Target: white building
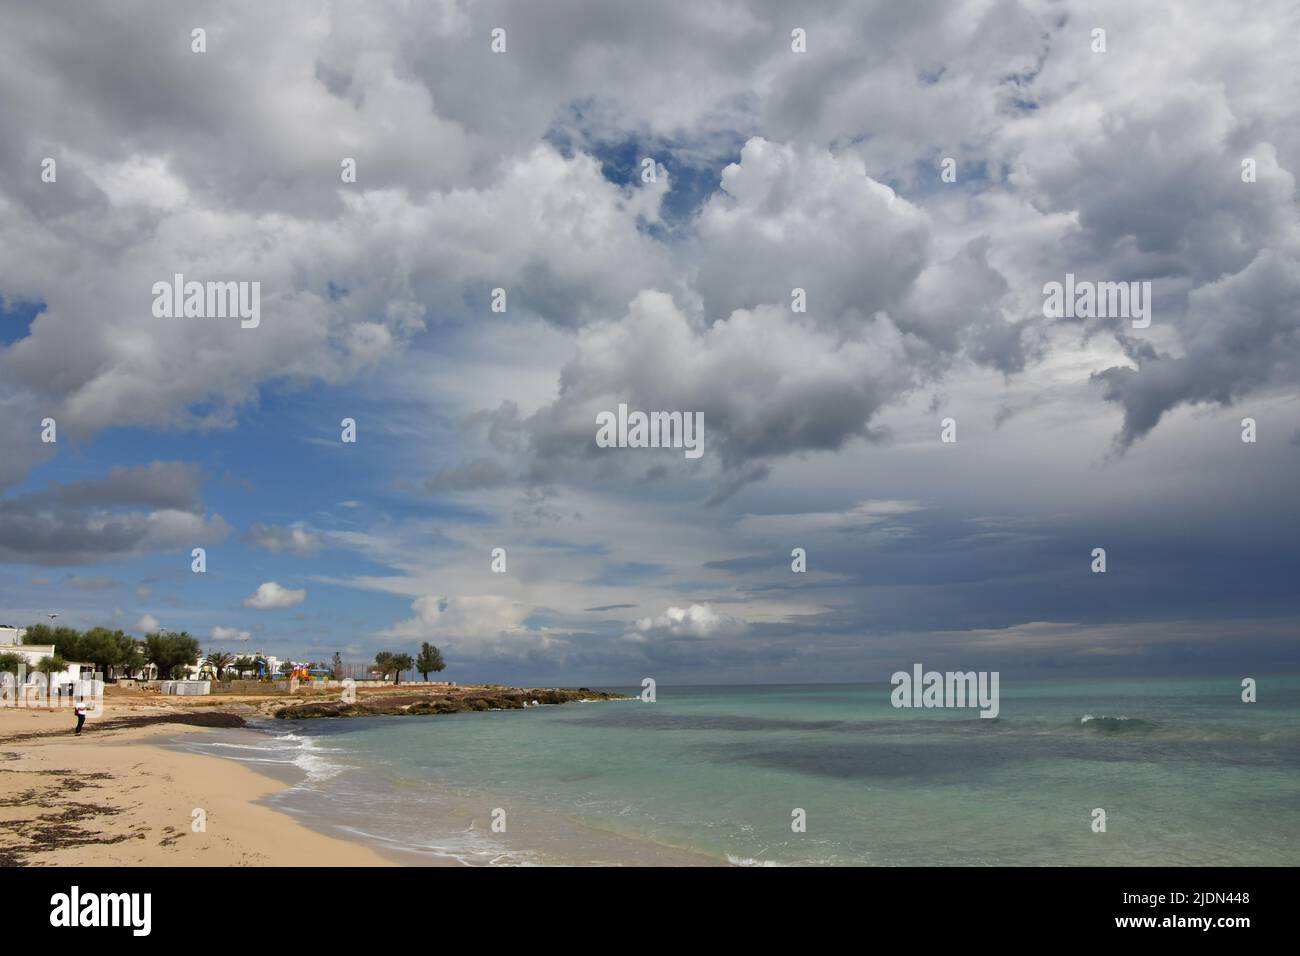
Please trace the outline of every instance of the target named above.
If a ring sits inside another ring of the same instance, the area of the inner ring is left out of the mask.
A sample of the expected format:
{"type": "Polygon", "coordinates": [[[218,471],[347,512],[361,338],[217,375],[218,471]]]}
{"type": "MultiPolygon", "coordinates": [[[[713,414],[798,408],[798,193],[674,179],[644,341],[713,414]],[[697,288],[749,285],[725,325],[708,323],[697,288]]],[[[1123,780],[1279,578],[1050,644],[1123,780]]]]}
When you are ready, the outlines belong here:
{"type": "MultiPolygon", "coordinates": [[[[0,626],[0,653],[13,653],[25,659],[29,682],[33,679],[37,666],[42,658],[55,656],[56,649],[54,645],[23,644],[22,640],[26,633],[26,629],[9,626],[0,626]]],[[[51,681],[61,683],[75,682],[81,678],[83,671],[93,671],[93,665],[74,662],[68,662],[65,670],[49,674],[51,681]]]]}

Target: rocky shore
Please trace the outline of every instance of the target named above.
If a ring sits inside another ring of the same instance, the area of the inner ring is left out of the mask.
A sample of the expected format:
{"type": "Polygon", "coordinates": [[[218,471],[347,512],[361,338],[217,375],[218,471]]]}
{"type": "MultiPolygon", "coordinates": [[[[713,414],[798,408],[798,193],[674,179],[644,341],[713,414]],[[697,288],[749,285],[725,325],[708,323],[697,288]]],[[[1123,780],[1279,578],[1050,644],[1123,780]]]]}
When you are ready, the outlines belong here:
{"type": "Polygon", "coordinates": [[[571,689],[557,688],[518,688],[488,685],[478,685],[467,687],[440,687],[433,691],[421,688],[403,694],[399,688],[386,689],[383,693],[358,696],[354,701],[316,699],[286,704],[278,702],[267,707],[267,712],[275,718],[295,720],[323,718],[409,715],[413,716],[520,709],[536,705],[553,705],[574,702],[625,699],[622,695],[596,691],[586,688],[571,689]]]}

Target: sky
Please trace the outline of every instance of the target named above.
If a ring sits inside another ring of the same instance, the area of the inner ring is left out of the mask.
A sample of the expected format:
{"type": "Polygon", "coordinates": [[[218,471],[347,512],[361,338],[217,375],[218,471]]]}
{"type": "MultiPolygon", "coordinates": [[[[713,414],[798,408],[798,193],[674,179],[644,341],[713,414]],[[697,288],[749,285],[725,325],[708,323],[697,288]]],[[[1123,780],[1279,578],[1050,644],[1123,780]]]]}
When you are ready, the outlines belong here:
{"type": "Polygon", "coordinates": [[[1300,614],[1300,209],[1300,4],[1278,0],[1208,4],[1002,0],[934,2],[363,2],[0,3],[0,623],[189,630],[209,650],[359,662],[429,641],[444,650],[448,680],[581,684],[885,681],[895,669],[1001,669],[1003,679],[1296,670],[1300,614]],[[597,415],[628,409],[703,414],[703,452],[598,445],[597,415]],[[154,285],[178,274],[191,281],[260,283],[260,320],[157,314],[154,285]],[[1049,317],[1045,283],[1150,282],[1151,320],[1049,317]]]}

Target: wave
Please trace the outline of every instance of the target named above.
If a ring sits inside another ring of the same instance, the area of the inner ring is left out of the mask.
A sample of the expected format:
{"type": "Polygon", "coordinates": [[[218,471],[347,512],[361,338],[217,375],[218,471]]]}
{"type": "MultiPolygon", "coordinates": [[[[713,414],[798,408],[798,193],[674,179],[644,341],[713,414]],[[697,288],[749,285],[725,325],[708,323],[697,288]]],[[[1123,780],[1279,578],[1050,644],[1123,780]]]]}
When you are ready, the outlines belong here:
{"type": "Polygon", "coordinates": [[[1079,724],[1086,729],[1100,733],[1111,734],[1140,734],[1153,733],[1161,727],[1159,723],[1152,721],[1120,715],[1114,716],[1105,714],[1097,716],[1086,714],[1079,719],[1079,724]]]}
{"type": "Polygon", "coordinates": [[[291,733],[269,735],[263,730],[255,740],[221,740],[185,738],[180,742],[184,748],[195,752],[218,756],[253,765],[293,766],[305,774],[305,783],[311,783],[328,779],[341,773],[348,766],[331,755],[345,752],[338,748],[323,747],[312,738],[291,733]]]}
{"type": "Polygon", "coordinates": [[[506,846],[471,827],[457,834],[446,836],[436,841],[417,842],[395,839],[389,836],[349,825],[340,825],[337,829],[392,852],[452,860],[465,866],[540,866],[543,862],[537,853],[506,846]]]}

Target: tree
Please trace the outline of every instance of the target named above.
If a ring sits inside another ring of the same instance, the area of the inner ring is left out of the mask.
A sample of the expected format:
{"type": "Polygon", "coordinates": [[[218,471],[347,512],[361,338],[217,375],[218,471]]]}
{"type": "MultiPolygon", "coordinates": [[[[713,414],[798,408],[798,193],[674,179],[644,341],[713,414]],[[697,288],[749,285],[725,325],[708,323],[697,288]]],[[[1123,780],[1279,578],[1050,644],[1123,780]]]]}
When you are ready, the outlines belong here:
{"type": "Polygon", "coordinates": [[[234,654],[219,651],[215,652],[209,651],[206,658],[206,663],[214,669],[218,680],[222,679],[226,669],[230,667],[235,660],[234,654]]]}
{"type": "Polygon", "coordinates": [[[410,654],[395,654],[390,659],[390,664],[394,671],[395,685],[400,684],[400,679],[402,672],[412,669],[414,665],[414,661],[410,654]]]}
{"type": "Polygon", "coordinates": [[[121,630],[112,630],[102,627],[95,627],[84,633],[72,648],[58,648],[59,653],[72,659],[93,664],[96,670],[107,675],[112,667],[119,666],[134,657],[135,644],[133,640],[121,630]]]}
{"type": "Polygon", "coordinates": [[[332,679],[339,680],[343,679],[343,661],[340,653],[336,651],[333,655],[332,662],[332,679]]]}
{"type": "Polygon", "coordinates": [[[51,674],[65,670],[69,664],[59,653],[52,654],[41,657],[38,662],[35,669],[48,677],[51,674]]]}
{"type": "Polygon", "coordinates": [[[439,649],[425,641],[421,646],[421,650],[415,661],[415,667],[422,674],[424,681],[428,681],[429,672],[440,672],[445,669],[446,665],[439,649]]]}
{"type": "Polygon", "coordinates": [[[147,662],[140,642],[127,636],[124,655],[118,666],[120,675],[125,673],[128,677],[144,667],[147,662]]]}
{"type": "Polygon", "coordinates": [[[103,627],[95,627],[83,633],[66,626],[55,627],[45,624],[35,624],[27,629],[22,642],[26,645],[54,645],[56,654],[66,660],[92,664],[99,673],[108,674],[116,667],[130,667],[139,663],[136,642],[121,630],[113,630],[103,627]]]}
{"type": "Polygon", "coordinates": [[[11,674],[16,678],[19,667],[25,665],[27,659],[19,654],[12,652],[0,653],[0,674],[11,674]]]}
{"type": "Polygon", "coordinates": [[[28,645],[54,645],[59,653],[68,655],[75,658],[81,642],[81,633],[74,628],[63,626],[56,627],[46,624],[38,623],[27,628],[21,643],[28,645]]]}
{"type": "Polygon", "coordinates": [[[286,660],[279,665],[279,672],[286,677],[290,675],[295,669],[294,664],[286,660]]]}
{"type": "Polygon", "coordinates": [[[158,667],[160,677],[172,677],[177,669],[184,665],[192,665],[198,662],[201,651],[198,641],[186,632],[179,633],[151,634],[145,636],[146,649],[145,653],[147,660],[158,667]]]}
{"type": "Polygon", "coordinates": [[[54,655],[65,661],[86,659],[82,652],[83,634],[74,628],[65,626],[56,627],[39,623],[27,628],[22,640],[23,645],[54,645],[54,655]]]}
{"type": "Polygon", "coordinates": [[[386,651],[377,653],[375,660],[375,667],[384,679],[390,671],[395,675],[395,685],[400,684],[400,676],[403,671],[411,669],[415,664],[410,654],[394,654],[386,651]]]}

